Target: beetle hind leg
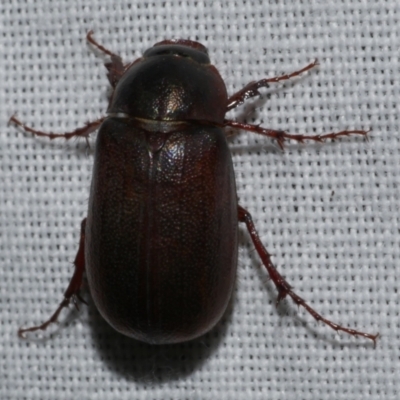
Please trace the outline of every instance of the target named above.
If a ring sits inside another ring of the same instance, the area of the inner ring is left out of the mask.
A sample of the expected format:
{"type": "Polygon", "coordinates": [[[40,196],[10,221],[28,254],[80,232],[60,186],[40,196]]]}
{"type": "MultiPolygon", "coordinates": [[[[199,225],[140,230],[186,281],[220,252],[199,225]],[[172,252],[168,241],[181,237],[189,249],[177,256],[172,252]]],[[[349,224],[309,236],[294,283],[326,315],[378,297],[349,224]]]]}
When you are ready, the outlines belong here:
{"type": "Polygon", "coordinates": [[[305,300],[296,294],[288,283],[280,274],[272,263],[268,252],[261,242],[251,217],[250,213],[240,206],[238,208],[238,220],[245,223],[254,245],[271,279],[275,285],[278,291],[277,306],[281,300],[288,296],[299,306],[303,307],[315,320],[320,321],[327,325],[336,331],[342,331],[354,336],[360,336],[372,340],[375,346],[379,334],[369,334],[339,325],[325,318],[308,305],[305,300]]]}
{"type": "Polygon", "coordinates": [[[84,248],[85,238],[85,231],[86,217],[81,224],[81,230],[79,248],[74,262],[75,270],[67,289],[64,294],[64,299],[60,303],[56,310],[49,319],[40,325],[27,328],[20,328],[18,331],[18,336],[25,339],[25,333],[32,332],[40,330],[45,331],[49,325],[58,322],[58,318],[61,312],[64,308],[68,307],[71,301],[77,309],[79,309],[78,300],[84,303],[86,303],[79,293],[82,285],[83,275],[85,268],[84,248]]]}

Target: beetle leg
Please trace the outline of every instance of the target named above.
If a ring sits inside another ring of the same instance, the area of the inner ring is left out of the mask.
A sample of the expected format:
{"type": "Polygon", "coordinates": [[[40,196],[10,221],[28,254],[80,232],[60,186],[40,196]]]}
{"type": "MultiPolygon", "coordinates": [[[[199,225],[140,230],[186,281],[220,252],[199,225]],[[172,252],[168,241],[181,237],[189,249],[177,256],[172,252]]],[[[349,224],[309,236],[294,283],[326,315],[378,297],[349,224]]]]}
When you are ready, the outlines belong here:
{"type": "Polygon", "coordinates": [[[79,292],[81,288],[83,280],[83,275],[85,268],[85,259],[84,250],[86,217],[81,224],[81,230],[79,248],[74,261],[75,270],[67,289],[64,293],[64,298],[61,302],[56,310],[49,319],[40,325],[22,329],[21,327],[18,331],[18,337],[25,338],[24,334],[27,332],[31,332],[39,330],[46,330],[49,325],[57,322],[59,315],[63,309],[69,305],[71,300],[77,309],[78,308],[77,301],[80,300],[86,303],[81,297],[79,292]]]}
{"type": "Polygon", "coordinates": [[[97,130],[100,125],[105,119],[106,117],[99,118],[98,120],[92,122],[88,122],[82,127],[78,128],[73,131],[59,134],[50,132],[47,133],[42,131],[36,130],[24,124],[20,121],[13,115],[10,119],[8,123],[12,122],[21,127],[27,132],[37,136],[47,137],[51,140],[58,138],[63,138],[67,140],[73,137],[84,137],[88,143],[88,138],[91,133],[97,130]]]}
{"type": "Polygon", "coordinates": [[[102,52],[110,56],[111,58],[111,62],[105,63],[105,66],[108,71],[107,78],[108,76],[109,81],[113,88],[115,87],[121,77],[124,73],[127,67],[123,63],[121,57],[107,49],[103,46],[93,39],[93,32],[91,29],[87,34],[86,39],[90,43],[102,52]]]}
{"type": "Polygon", "coordinates": [[[256,96],[261,94],[257,90],[263,87],[268,87],[269,83],[276,83],[281,81],[288,80],[301,74],[309,70],[318,65],[318,61],[316,60],[305,67],[297,71],[287,74],[276,77],[263,79],[258,81],[253,81],[248,84],[243,88],[229,97],[227,105],[227,112],[236,107],[244,103],[248,99],[256,96]]]}
{"type": "Polygon", "coordinates": [[[321,321],[336,331],[342,331],[354,336],[361,336],[373,341],[375,346],[379,334],[375,334],[375,335],[362,332],[341,326],[323,317],[307,304],[305,300],[298,296],[292,289],[292,288],[284,278],[280,274],[272,263],[271,260],[270,255],[262,243],[257,232],[249,212],[240,206],[238,206],[238,218],[240,222],[244,222],[250,235],[257,252],[266,268],[271,279],[275,285],[278,291],[278,295],[276,304],[278,305],[281,300],[288,296],[299,306],[303,307],[316,321],[321,321]]]}
{"type": "Polygon", "coordinates": [[[234,128],[246,130],[255,133],[276,139],[280,148],[283,149],[285,140],[294,140],[300,142],[304,142],[304,140],[310,140],[318,142],[322,142],[327,139],[335,139],[342,136],[348,136],[353,134],[365,136],[367,135],[369,131],[359,130],[347,130],[336,132],[318,135],[291,134],[284,131],[277,130],[273,130],[261,127],[257,125],[238,122],[230,120],[224,120],[224,126],[229,126],[234,128]]]}

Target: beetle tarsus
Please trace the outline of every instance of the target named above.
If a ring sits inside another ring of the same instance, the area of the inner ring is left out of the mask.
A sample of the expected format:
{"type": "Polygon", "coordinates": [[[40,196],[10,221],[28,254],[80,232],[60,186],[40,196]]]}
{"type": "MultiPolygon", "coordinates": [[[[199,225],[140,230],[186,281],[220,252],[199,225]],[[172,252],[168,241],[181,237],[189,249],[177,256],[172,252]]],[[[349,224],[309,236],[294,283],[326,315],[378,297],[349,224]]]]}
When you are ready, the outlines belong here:
{"type": "Polygon", "coordinates": [[[249,212],[240,206],[238,206],[238,215],[239,221],[245,223],[254,245],[271,279],[274,283],[278,291],[277,304],[287,296],[290,296],[296,305],[303,307],[315,320],[320,321],[327,325],[336,331],[342,331],[354,336],[360,336],[368,339],[374,341],[374,348],[376,345],[376,341],[380,334],[373,335],[339,325],[325,318],[308,305],[304,299],[303,299],[294,292],[291,287],[279,273],[271,262],[270,255],[262,243],[257,232],[249,212]]]}
{"type": "Polygon", "coordinates": [[[58,307],[51,317],[46,321],[40,325],[22,329],[21,327],[18,331],[18,336],[21,338],[25,339],[25,333],[30,332],[32,332],[40,330],[46,330],[49,325],[53,323],[58,323],[58,317],[61,312],[63,308],[68,307],[69,304],[71,299],[64,298],[63,300],[58,307]]]}
{"type": "Polygon", "coordinates": [[[118,55],[112,52],[100,44],[94,39],[93,38],[93,30],[89,30],[87,33],[86,37],[87,41],[97,48],[97,49],[106,54],[112,57],[119,57],[118,55]]]}

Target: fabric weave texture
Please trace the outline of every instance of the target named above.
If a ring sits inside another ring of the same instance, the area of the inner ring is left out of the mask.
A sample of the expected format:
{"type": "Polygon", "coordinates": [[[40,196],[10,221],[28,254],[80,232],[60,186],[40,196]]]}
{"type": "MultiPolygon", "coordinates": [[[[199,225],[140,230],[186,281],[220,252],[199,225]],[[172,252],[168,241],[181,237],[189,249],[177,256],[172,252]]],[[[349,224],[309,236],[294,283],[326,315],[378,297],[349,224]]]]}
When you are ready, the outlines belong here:
{"type": "Polygon", "coordinates": [[[0,399],[236,399],[347,399],[399,399],[400,346],[399,325],[400,188],[400,124],[400,6],[398,0],[300,1],[295,0],[269,1],[99,1],[5,0],[0,6],[0,326],[0,399]],[[287,299],[276,309],[276,292],[263,269],[244,226],[240,227],[240,246],[237,282],[232,302],[222,321],[213,331],[198,340],[175,346],[149,346],[118,335],[102,320],[85,289],[83,295],[90,305],[63,312],[60,325],[50,328],[47,339],[20,340],[16,329],[44,321],[57,306],[72,274],[81,220],[86,216],[95,138],[92,134],[89,150],[84,140],[58,140],[34,139],[6,121],[15,113],[29,126],[48,131],[60,132],[71,130],[105,114],[109,87],[103,62],[107,60],[87,45],[84,37],[91,28],[98,41],[128,61],[133,61],[156,42],[171,38],[193,39],[206,45],[231,94],[253,80],[291,72],[318,58],[320,66],[296,79],[261,90],[262,95],[230,113],[228,117],[294,133],[318,134],[349,129],[371,129],[368,141],[356,136],[323,143],[288,143],[283,153],[274,141],[243,131],[230,136],[240,204],[250,211],[261,237],[280,272],[313,307],[335,322],[381,336],[375,350],[369,341],[336,333],[317,322],[287,299]]]}

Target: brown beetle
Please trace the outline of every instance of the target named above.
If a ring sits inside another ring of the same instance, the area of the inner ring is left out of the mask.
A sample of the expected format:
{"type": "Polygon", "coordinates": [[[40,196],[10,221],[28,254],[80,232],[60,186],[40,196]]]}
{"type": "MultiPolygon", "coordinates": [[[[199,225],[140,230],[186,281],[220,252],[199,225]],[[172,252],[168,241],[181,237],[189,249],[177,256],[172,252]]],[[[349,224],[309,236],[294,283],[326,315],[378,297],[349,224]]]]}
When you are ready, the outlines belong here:
{"type": "Polygon", "coordinates": [[[250,83],[241,90],[229,97],[223,80],[209,59],[206,48],[199,43],[187,40],[169,40],[158,43],[144,53],[143,57],[130,64],[123,65],[121,58],[94,41],[91,31],[87,36],[89,42],[111,57],[111,62],[105,64],[113,91],[106,117],[66,134],[46,133],[29,128],[12,116],[12,121],[35,135],[53,138],[86,137],[101,125],[97,140],[88,216],[82,223],[80,245],[75,261],[75,271],[61,303],[50,319],[41,325],[19,330],[20,337],[27,331],[44,330],[51,323],[56,322],[59,314],[70,302],[78,300],[84,271],[87,275],[91,294],[100,313],[116,330],[130,337],[153,344],[176,343],[191,340],[209,331],[221,318],[230,299],[236,275],[238,222],[244,222],[260,257],[278,291],[277,303],[288,295],[316,319],[336,330],[377,341],[377,336],[340,326],[322,317],[297,295],[275,268],[255,229],[250,214],[238,204],[231,156],[223,128],[228,126],[243,129],[277,139],[280,148],[288,138],[301,142],[306,139],[317,141],[353,134],[366,135],[365,131],[345,131],[317,136],[294,135],[225,119],[225,114],[248,99],[259,94],[258,89],[271,83],[286,80],[309,70],[316,65],[316,61],[291,74],[250,83]]]}

